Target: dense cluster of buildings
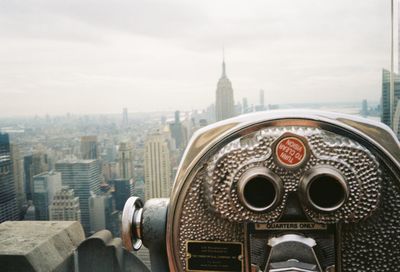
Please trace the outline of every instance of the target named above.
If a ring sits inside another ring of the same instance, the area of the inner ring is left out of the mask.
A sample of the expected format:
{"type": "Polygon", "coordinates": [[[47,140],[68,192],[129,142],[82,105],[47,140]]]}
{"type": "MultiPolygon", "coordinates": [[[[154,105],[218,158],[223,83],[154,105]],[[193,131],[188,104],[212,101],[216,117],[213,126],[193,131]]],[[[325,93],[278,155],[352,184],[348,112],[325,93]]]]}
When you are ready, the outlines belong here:
{"type": "Polygon", "coordinates": [[[242,112],[234,102],[232,85],[226,74],[225,62],[223,60],[222,75],[217,85],[215,106],[210,106],[207,110],[185,115],[183,119],[177,110],[172,117],[130,119],[127,108],[123,109],[122,118],[76,116],[36,118],[25,122],[0,124],[2,128],[0,135],[0,223],[9,220],[73,220],[80,221],[87,237],[100,229],[108,229],[116,236],[120,236],[120,219],[125,202],[131,195],[139,196],[144,200],[152,198],[169,197],[178,164],[189,140],[194,131],[213,122],[232,117],[242,112]]]}
{"type": "MultiPolygon", "coordinates": [[[[265,106],[263,89],[259,93],[259,105],[250,106],[246,98],[235,104],[233,86],[227,75],[225,61],[222,62],[222,74],[217,84],[215,103],[204,111],[187,114],[182,119],[179,111],[175,112],[171,119],[164,116],[130,119],[127,108],[123,109],[122,118],[102,116],[94,117],[69,115],[55,118],[36,118],[19,125],[23,127],[6,127],[0,135],[0,223],[9,220],[73,220],[80,221],[87,236],[101,229],[108,229],[117,237],[120,233],[120,218],[126,199],[134,195],[145,199],[164,197],[169,197],[178,164],[189,140],[194,131],[211,123],[229,118],[239,114],[275,108],[275,106],[265,106]]],[[[382,91],[382,122],[389,124],[389,72],[384,69],[382,91]]],[[[394,115],[397,121],[397,132],[400,136],[400,102],[397,102],[394,115]]],[[[396,101],[400,101],[400,78],[396,75],[395,84],[395,93],[396,101]]],[[[372,111],[368,106],[367,101],[363,101],[361,115],[367,115],[372,111]]]]}

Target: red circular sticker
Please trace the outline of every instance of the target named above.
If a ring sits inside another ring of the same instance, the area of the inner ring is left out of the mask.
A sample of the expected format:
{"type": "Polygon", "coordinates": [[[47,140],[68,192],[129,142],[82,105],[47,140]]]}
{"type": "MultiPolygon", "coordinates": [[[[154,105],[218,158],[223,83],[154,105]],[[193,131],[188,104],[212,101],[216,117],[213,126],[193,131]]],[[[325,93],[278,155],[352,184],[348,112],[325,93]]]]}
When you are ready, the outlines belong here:
{"type": "Polygon", "coordinates": [[[306,149],[304,143],[296,137],[286,137],[281,139],[276,146],[276,150],[275,151],[277,160],[284,166],[294,167],[302,163],[305,158],[306,153],[306,149]]]}

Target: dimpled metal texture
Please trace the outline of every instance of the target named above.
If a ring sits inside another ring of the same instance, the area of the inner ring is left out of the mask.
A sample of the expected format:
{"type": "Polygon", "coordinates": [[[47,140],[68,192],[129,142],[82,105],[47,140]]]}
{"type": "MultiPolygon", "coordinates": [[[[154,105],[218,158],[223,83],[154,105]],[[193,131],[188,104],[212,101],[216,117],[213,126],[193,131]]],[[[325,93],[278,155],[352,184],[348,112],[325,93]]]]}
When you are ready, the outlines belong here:
{"type": "Polygon", "coordinates": [[[186,272],[186,242],[191,240],[204,241],[242,242],[244,242],[243,225],[225,220],[216,214],[211,212],[210,211],[205,200],[203,183],[205,174],[205,171],[200,171],[196,176],[191,185],[185,197],[180,217],[179,232],[179,255],[181,262],[182,270],[186,272]]]}
{"type": "Polygon", "coordinates": [[[308,217],[315,222],[328,224],[339,222],[356,222],[370,215],[378,207],[381,185],[381,180],[378,162],[372,154],[364,147],[348,138],[316,128],[296,127],[270,127],[256,132],[230,142],[211,157],[207,164],[207,176],[204,182],[206,195],[210,208],[221,217],[233,222],[248,222],[271,223],[278,221],[284,210],[288,194],[298,190],[300,180],[306,171],[315,166],[329,166],[338,170],[346,180],[350,191],[349,199],[338,209],[332,212],[319,212],[310,208],[303,202],[303,208],[308,217]],[[270,211],[260,213],[249,210],[240,202],[237,192],[237,184],[244,171],[258,166],[266,167],[281,178],[284,188],[284,193],[279,205],[270,211]],[[288,169],[275,163],[273,145],[284,133],[291,133],[306,139],[309,149],[309,159],[301,167],[294,169],[288,169]]]}
{"type": "Polygon", "coordinates": [[[342,230],[342,270],[347,272],[370,271],[388,272],[399,271],[400,265],[400,187],[397,179],[388,175],[390,169],[384,169],[383,182],[381,196],[382,200],[376,212],[370,218],[354,224],[344,224],[342,230]]]}
{"type": "Polygon", "coordinates": [[[206,241],[244,242],[243,223],[253,222],[268,223],[276,222],[283,213],[288,193],[298,191],[299,183],[305,172],[315,166],[326,165],[338,169],[347,182],[350,192],[349,198],[337,211],[320,213],[308,208],[305,203],[303,208],[308,217],[313,221],[325,224],[342,222],[344,227],[343,232],[343,260],[345,271],[374,271],[367,269],[357,269],[363,267],[360,263],[361,255],[352,248],[358,247],[372,257],[380,258],[384,251],[385,245],[399,241],[399,233],[394,231],[395,225],[399,226],[400,215],[395,222],[390,215],[397,207],[397,214],[400,213],[399,204],[395,197],[398,189],[390,191],[393,186],[385,189],[384,192],[391,195],[387,212],[381,220],[386,223],[393,224],[393,228],[384,237],[380,234],[386,227],[372,224],[364,227],[363,222],[370,221],[379,204],[382,179],[378,161],[365,147],[350,139],[333,133],[316,128],[296,127],[271,127],[241,137],[216,149],[214,153],[210,154],[194,177],[189,182],[178,216],[179,222],[177,237],[179,250],[180,270],[186,271],[186,243],[191,240],[206,241]],[[283,197],[279,204],[270,211],[261,213],[256,213],[244,207],[237,196],[236,187],[241,176],[247,169],[261,166],[269,169],[281,178],[284,189],[283,197]],[[303,165],[295,169],[287,169],[275,163],[272,148],[277,139],[287,132],[303,137],[307,142],[309,149],[309,158],[303,165]],[[381,238],[392,239],[393,235],[397,235],[396,239],[384,242],[381,238]],[[374,250],[370,246],[376,246],[380,249],[374,250]],[[355,231],[348,229],[353,224],[355,231]]]}

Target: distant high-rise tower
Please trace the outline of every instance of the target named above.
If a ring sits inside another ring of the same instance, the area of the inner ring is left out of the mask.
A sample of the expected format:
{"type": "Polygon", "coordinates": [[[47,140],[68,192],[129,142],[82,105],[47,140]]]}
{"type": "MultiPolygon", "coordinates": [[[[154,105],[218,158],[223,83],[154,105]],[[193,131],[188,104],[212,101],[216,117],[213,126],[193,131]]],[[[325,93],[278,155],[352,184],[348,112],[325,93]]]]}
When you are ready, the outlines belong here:
{"type": "Polygon", "coordinates": [[[57,172],[45,172],[38,175],[33,176],[33,203],[35,207],[36,215],[36,220],[49,220],[49,207],[52,203],[54,197],[57,191],[61,190],[62,186],[61,177],[61,173],[57,172]]]}
{"type": "Polygon", "coordinates": [[[13,165],[12,161],[10,148],[9,135],[0,133],[0,223],[9,220],[18,220],[19,216],[19,212],[17,206],[15,186],[13,178],[13,165]]]}
{"type": "Polygon", "coordinates": [[[164,135],[158,132],[149,135],[145,143],[144,163],[145,183],[145,191],[146,199],[152,198],[169,197],[172,184],[171,183],[171,173],[170,152],[167,141],[164,135]]]}
{"type": "Polygon", "coordinates": [[[28,200],[32,200],[33,192],[33,176],[36,175],[40,174],[49,170],[49,165],[48,158],[47,154],[40,152],[35,152],[31,155],[25,156],[23,160],[24,175],[24,179],[26,196],[28,200]]]}
{"type": "Polygon", "coordinates": [[[222,75],[218,82],[217,86],[216,95],[216,104],[215,108],[216,116],[216,121],[220,121],[235,116],[234,95],[231,82],[228,78],[226,73],[225,61],[223,57],[222,70],[222,75]]]}
{"type": "Polygon", "coordinates": [[[22,207],[26,202],[26,198],[25,187],[24,178],[23,163],[23,159],[21,155],[19,147],[15,144],[11,143],[10,147],[11,152],[11,156],[13,163],[13,167],[14,181],[16,189],[16,195],[17,201],[18,209],[20,212],[22,207]]]}
{"type": "Polygon", "coordinates": [[[367,117],[368,115],[368,102],[365,98],[363,101],[362,99],[361,111],[362,112],[360,112],[363,117],[367,117]]]}
{"type": "Polygon", "coordinates": [[[395,110],[393,118],[393,130],[398,139],[400,139],[400,101],[398,98],[397,103],[396,105],[395,103],[395,110]]]}
{"type": "Polygon", "coordinates": [[[82,136],[81,139],[81,144],[80,148],[81,154],[82,159],[87,160],[95,160],[99,158],[99,153],[98,149],[97,136],[82,136]]]}
{"type": "Polygon", "coordinates": [[[79,203],[79,197],[76,197],[73,189],[70,189],[66,186],[65,186],[55,194],[52,203],[49,208],[49,216],[50,220],[63,221],[81,221],[81,213],[79,203]]]}
{"type": "Polygon", "coordinates": [[[259,97],[260,101],[259,100],[260,105],[263,110],[265,109],[265,99],[264,94],[265,94],[263,89],[260,89],[259,93],[259,97]]]}
{"type": "Polygon", "coordinates": [[[102,173],[105,180],[109,180],[118,178],[120,176],[119,165],[117,162],[104,162],[102,166],[102,173]]]}
{"type": "Polygon", "coordinates": [[[123,127],[127,127],[128,125],[128,110],[127,108],[123,108],[122,124],[123,127]]]}
{"type": "Polygon", "coordinates": [[[141,199],[145,199],[145,187],[144,180],[136,180],[134,186],[132,195],[140,197],[141,199]]]}
{"type": "Polygon", "coordinates": [[[116,180],[111,180],[110,183],[114,184],[114,191],[113,193],[115,201],[115,206],[116,210],[123,211],[124,206],[126,201],[129,197],[134,195],[134,184],[133,179],[128,180],[126,179],[114,179],[116,180]]]}
{"type": "Polygon", "coordinates": [[[187,141],[187,133],[180,120],[180,112],[176,110],[175,115],[175,121],[169,125],[171,133],[172,138],[175,140],[175,147],[178,149],[182,150],[186,147],[187,141]]]}
{"type": "Polygon", "coordinates": [[[265,109],[265,103],[264,94],[264,90],[261,89],[259,92],[259,104],[257,105],[255,105],[255,110],[258,111],[264,111],[265,109]]]}
{"type": "MultiPolygon", "coordinates": [[[[391,127],[392,127],[390,117],[390,71],[384,69],[382,75],[382,112],[381,121],[385,124],[391,127]]],[[[400,76],[395,74],[394,77],[394,109],[392,109],[392,115],[394,118],[394,113],[396,109],[397,102],[400,98],[400,76]]]]}
{"type": "Polygon", "coordinates": [[[62,185],[70,188],[74,190],[75,195],[79,197],[80,208],[81,212],[81,222],[86,234],[90,234],[91,227],[90,226],[89,199],[90,195],[97,194],[100,192],[100,172],[96,160],[77,160],[75,161],[61,161],[56,163],[55,166],[56,171],[61,172],[62,178],[62,185]]]}
{"type": "Polygon", "coordinates": [[[120,172],[120,178],[124,179],[128,179],[128,180],[132,178],[134,173],[134,157],[133,146],[129,143],[125,142],[121,142],[119,146],[118,156],[118,160],[120,172]]]}
{"type": "Polygon", "coordinates": [[[111,194],[107,193],[108,194],[96,195],[92,195],[89,199],[91,234],[101,230],[106,229],[110,230],[114,236],[119,235],[118,218],[118,212],[115,211],[113,205],[113,199],[111,194]]]}
{"type": "Polygon", "coordinates": [[[246,97],[245,97],[243,98],[242,99],[242,113],[248,113],[249,111],[248,101],[246,97]]]}

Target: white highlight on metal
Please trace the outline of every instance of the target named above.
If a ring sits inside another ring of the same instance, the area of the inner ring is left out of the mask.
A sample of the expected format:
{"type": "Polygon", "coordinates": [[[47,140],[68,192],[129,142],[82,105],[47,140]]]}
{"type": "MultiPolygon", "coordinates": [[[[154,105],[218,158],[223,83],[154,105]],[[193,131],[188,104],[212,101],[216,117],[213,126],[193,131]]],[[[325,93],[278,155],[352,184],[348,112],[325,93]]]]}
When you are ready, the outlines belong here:
{"type": "Polygon", "coordinates": [[[310,238],[309,238],[295,234],[288,234],[281,236],[277,237],[273,237],[268,240],[268,245],[272,247],[273,247],[281,243],[290,242],[298,242],[306,245],[312,248],[312,247],[316,246],[316,243],[314,239],[310,238]]]}

